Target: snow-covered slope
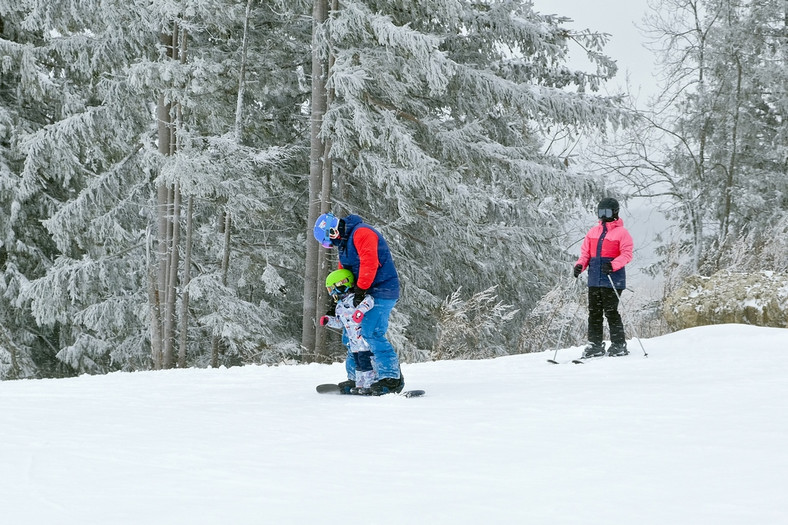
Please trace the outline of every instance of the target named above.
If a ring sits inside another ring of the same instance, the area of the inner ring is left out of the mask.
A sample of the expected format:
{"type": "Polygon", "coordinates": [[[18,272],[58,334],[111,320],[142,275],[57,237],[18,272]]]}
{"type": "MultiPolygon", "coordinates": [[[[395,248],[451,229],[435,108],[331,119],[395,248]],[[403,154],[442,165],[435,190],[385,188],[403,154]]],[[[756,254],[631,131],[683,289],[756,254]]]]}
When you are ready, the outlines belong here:
{"type": "MultiPolygon", "coordinates": [[[[631,356],[603,359],[581,365],[547,363],[553,352],[478,361],[458,361],[404,365],[407,387],[428,390],[424,398],[328,396],[315,394],[315,384],[343,379],[342,365],[320,365],[171,371],[0,383],[0,508],[3,523],[16,524],[364,524],[754,524],[784,524],[788,511],[788,330],[726,325],[693,329],[643,341],[647,359],[636,341],[630,341],[631,356]]],[[[558,351],[559,362],[579,356],[579,347],[558,351]]]]}

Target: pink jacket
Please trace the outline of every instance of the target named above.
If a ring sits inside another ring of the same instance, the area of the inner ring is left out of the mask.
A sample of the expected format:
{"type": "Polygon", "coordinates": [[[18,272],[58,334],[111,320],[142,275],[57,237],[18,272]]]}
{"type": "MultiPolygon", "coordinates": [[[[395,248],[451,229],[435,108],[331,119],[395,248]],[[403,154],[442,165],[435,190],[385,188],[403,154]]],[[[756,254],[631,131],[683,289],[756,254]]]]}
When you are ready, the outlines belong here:
{"type": "Polygon", "coordinates": [[[575,265],[580,264],[584,269],[588,268],[588,287],[611,287],[610,278],[601,272],[601,263],[609,260],[614,271],[610,276],[617,289],[626,289],[626,276],[624,268],[633,259],[633,239],[623,225],[623,220],[619,218],[614,221],[604,223],[601,221],[587,232],[580,251],[580,256],[575,265]]]}

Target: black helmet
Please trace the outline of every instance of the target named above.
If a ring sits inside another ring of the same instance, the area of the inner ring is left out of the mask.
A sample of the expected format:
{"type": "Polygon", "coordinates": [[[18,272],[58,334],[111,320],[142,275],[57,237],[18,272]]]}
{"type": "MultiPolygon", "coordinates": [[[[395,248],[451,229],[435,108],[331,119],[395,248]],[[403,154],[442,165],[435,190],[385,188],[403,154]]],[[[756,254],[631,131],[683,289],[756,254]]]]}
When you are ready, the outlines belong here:
{"type": "Polygon", "coordinates": [[[598,218],[604,222],[608,222],[616,220],[619,218],[619,204],[617,200],[609,197],[601,200],[597,206],[598,218]]]}

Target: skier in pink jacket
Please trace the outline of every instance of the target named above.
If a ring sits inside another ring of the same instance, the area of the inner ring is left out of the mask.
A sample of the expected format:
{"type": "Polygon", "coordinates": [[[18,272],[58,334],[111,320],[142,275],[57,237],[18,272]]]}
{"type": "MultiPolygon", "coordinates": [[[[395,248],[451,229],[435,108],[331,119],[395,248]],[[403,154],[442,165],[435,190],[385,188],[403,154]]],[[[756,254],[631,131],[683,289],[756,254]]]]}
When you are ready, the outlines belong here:
{"type": "Polygon", "coordinates": [[[605,348],[603,340],[603,315],[607,320],[610,334],[611,344],[607,351],[608,356],[622,356],[628,354],[623,323],[618,310],[619,296],[626,287],[626,279],[625,266],[633,259],[633,240],[619,216],[619,204],[614,198],[604,198],[599,203],[597,208],[599,224],[589,230],[582,244],[580,256],[575,265],[573,272],[575,279],[588,267],[588,343],[584,350],[582,358],[596,357],[605,355],[605,348]]]}

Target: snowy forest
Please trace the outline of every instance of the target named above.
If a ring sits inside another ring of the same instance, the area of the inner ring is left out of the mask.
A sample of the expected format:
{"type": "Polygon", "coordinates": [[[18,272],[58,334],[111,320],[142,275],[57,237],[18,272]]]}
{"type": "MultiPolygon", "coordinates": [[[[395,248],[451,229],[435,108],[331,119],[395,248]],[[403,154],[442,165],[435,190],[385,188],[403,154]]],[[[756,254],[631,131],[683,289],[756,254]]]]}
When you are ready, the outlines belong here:
{"type": "Polygon", "coordinates": [[[173,0],[81,1],[0,0],[0,302],[0,379],[12,379],[174,368],[331,361],[344,353],[336,336],[318,328],[315,321],[329,306],[323,282],[337,261],[310,234],[319,213],[358,214],[386,236],[403,283],[402,297],[392,315],[389,336],[404,361],[502,355],[537,350],[552,329],[540,327],[544,305],[566,292],[577,253],[566,224],[585,219],[601,197],[612,196],[624,203],[656,198],[681,235],[659,239],[658,259],[649,271],[665,278],[665,295],[691,275],[709,276],[723,269],[788,271],[788,0],[655,0],[644,24],[659,60],[659,95],[642,107],[627,93],[610,93],[605,86],[617,73],[616,57],[606,56],[606,34],[567,29],[573,13],[543,14],[535,3],[521,0],[173,0]],[[585,70],[570,66],[569,55],[581,52],[590,64],[585,70]]]}

